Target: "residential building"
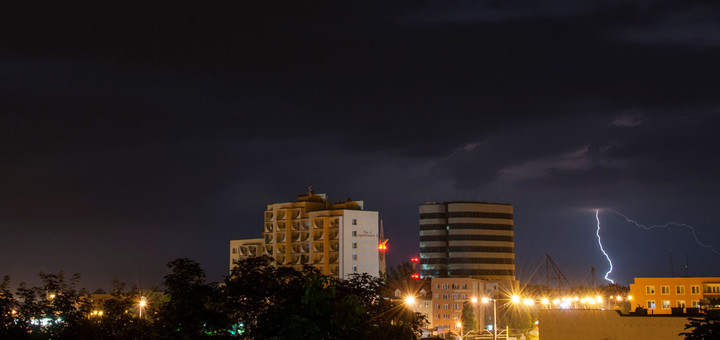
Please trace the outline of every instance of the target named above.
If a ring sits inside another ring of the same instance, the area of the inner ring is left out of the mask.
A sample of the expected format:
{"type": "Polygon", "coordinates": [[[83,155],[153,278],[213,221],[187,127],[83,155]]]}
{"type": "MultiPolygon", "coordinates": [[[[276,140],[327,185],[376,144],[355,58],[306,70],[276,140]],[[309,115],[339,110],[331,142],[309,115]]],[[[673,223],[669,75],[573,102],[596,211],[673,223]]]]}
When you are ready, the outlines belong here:
{"type": "Polygon", "coordinates": [[[485,312],[487,307],[480,302],[483,297],[490,296],[497,288],[497,283],[489,283],[483,280],[468,278],[432,278],[430,282],[431,286],[432,300],[432,323],[429,328],[437,328],[439,333],[446,333],[449,331],[458,331],[457,323],[461,321],[463,306],[465,302],[472,303],[474,297],[475,299],[474,308],[479,327],[483,329],[486,324],[492,324],[492,314],[487,315],[491,318],[488,319],[485,312]]]}
{"type": "Polygon", "coordinates": [[[431,202],[419,206],[420,242],[421,274],[425,277],[439,278],[444,277],[469,277],[493,281],[515,282],[513,206],[509,204],[474,202],[447,202],[443,203],[431,202]]]}
{"type": "MultiPolygon", "coordinates": [[[[698,308],[705,307],[710,304],[710,299],[720,299],[720,277],[636,277],[630,285],[630,294],[633,298],[634,303],[644,308],[648,309],[648,314],[671,314],[674,308],[698,308]]],[[[676,309],[676,313],[682,312],[682,309],[676,309]]]]}
{"type": "Polygon", "coordinates": [[[295,202],[269,204],[264,214],[264,227],[262,239],[237,240],[231,241],[230,257],[232,270],[233,262],[248,256],[266,255],[272,257],[277,265],[289,266],[299,270],[304,265],[312,265],[326,275],[344,278],[351,274],[367,273],[374,276],[379,276],[378,232],[378,212],[364,210],[364,202],[347,199],[343,202],[330,203],[326,194],[316,194],[310,189],[307,195],[300,195],[295,202]]]}

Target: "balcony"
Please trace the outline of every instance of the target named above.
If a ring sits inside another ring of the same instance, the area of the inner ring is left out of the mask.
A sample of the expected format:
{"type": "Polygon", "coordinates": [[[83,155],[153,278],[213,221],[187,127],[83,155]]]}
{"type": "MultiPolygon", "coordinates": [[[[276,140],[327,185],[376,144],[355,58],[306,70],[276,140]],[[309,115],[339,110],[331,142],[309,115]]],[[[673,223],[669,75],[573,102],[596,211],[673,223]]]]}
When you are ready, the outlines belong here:
{"type": "Polygon", "coordinates": [[[265,223],[265,232],[273,232],[273,224],[271,223],[265,223]]]}
{"type": "Polygon", "coordinates": [[[325,225],[325,220],[320,218],[317,218],[313,220],[313,228],[316,229],[324,229],[325,225]]]}
{"type": "Polygon", "coordinates": [[[324,250],[324,244],[321,240],[320,242],[313,242],[313,248],[314,252],[323,252],[324,250]]]}
{"type": "Polygon", "coordinates": [[[279,245],[277,248],[277,254],[285,254],[286,252],[286,247],[283,245],[279,245]]]}
{"type": "Polygon", "coordinates": [[[276,264],[278,265],[282,265],[286,264],[286,257],[283,255],[280,255],[276,256],[276,264]]]}
{"type": "Polygon", "coordinates": [[[329,245],[330,250],[335,252],[339,251],[339,242],[337,241],[333,241],[335,242],[330,242],[329,245]]]}
{"type": "Polygon", "coordinates": [[[335,276],[339,275],[339,266],[335,265],[334,266],[330,266],[330,271],[331,275],[335,276]]]}
{"type": "Polygon", "coordinates": [[[286,238],[286,234],[284,233],[278,233],[277,236],[277,243],[285,242],[286,238]]]}
{"type": "Polygon", "coordinates": [[[322,230],[314,230],[313,233],[313,240],[324,240],[324,231],[322,230]]]}
{"type": "Polygon", "coordinates": [[[301,234],[298,232],[292,232],[291,235],[291,242],[299,242],[301,239],[301,234]]]}
{"type": "Polygon", "coordinates": [[[278,210],[276,219],[279,220],[284,220],[286,217],[286,211],[284,210],[278,210]]]}
{"type": "Polygon", "coordinates": [[[270,222],[274,221],[274,213],[271,211],[266,211],[265,214],[265,220],[266,222],[270,222]]]}
{"type": "Polygon", "coordinates": [[[282,231],[281,232],[286,230],[286,223],[284,222],[279,222],[277,223],[278,231],[282,231]]]}
{"type": "Polygon", "coordinates": [[[319,263],[323,263],[324,259],[324,255],[321,253],[317,254],[314,254],[313,257],[313,263],[317,264],[319,263]]]}
{"type": "Polygon", "coordinates": [[[264,254],[272,256],[274,254],[273,250],[273,246],[271,245],[266,245],[264,248],[264,254]]]}
{"type": "Polygon", "coordinates": [[[271,233],[266,233],[265,236],[265,243],[270,244],[268,243],[273,243],[274,237],[275,236],[271,233]]]}
{"type": "Polygon", "coordinates": [[[329,223],[330,228],[339,228],[340,222],[338,217],[330,219],[330,225],[329,223]]]}
{"type": "Polygon", "coordinates": [[[339,237],[339,229],[331,229],[329,230],[328,231],[328,236],[330,240],[337,240],[339,237]]]}
{"type": "Polygon", "coordinates": [[[309,241],[310,235],[310,233],[308,232],[301,232],[301,234],[300,241],[305,242],[309,241]]]}

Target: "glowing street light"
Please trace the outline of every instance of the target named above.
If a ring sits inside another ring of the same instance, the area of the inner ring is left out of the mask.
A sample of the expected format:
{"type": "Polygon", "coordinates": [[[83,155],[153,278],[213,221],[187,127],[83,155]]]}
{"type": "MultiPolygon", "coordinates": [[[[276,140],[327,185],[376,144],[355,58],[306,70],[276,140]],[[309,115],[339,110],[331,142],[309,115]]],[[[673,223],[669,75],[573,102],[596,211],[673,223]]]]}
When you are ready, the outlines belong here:
{"type": "Polygon", "coordinates": [[[472,297],[471,299],[471,303],[472,303],[474,304],[478,302],[478,301],[477,297],[472,297]]]}
{"type": "Polygon", "coordinates": [[[523,302],[526,306],[530,306],[534,305],[534,300],[532,299],[527,298],[523,300],[523,302]]]}
{"type": "Polygon", "coordinates": [[[520,302],[521,300],[519,296],[517,295],[513,295],[511,298],[511,302],[515,304],[521,303],[520,302]]]}
{"type": "Polygon", "coordinates": [[[416,300],[415,299],[413,296],[408,296],[404,299],[404,303],[408,306],[410,306],[414,305],[416,300]]]}
{"type": "Polygon", "coordinates": [[[542,298],[541,301],[542,304],[547,306],[548,305],[550,304],[550,300],[547,298],[542,298]]]}
{"type": "Polygon", "coordinates": [[[147,303],[147,301],[145,297],[143,296],[141,296],[141,298],[139,302],[139,317],[142,318],[142,312],[145,307],[146,307],[147,303]]]}

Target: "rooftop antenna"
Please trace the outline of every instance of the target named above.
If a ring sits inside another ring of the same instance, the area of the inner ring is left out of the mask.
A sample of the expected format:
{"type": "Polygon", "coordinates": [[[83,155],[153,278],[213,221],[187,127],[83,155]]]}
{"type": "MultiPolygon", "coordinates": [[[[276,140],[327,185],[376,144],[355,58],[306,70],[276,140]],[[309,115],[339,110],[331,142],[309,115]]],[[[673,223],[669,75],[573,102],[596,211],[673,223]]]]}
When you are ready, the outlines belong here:
{"type": "Polygon", "coordinates": [[[559,268],[548,254],[546,254],[546,284],[549,289],[550,287],[550,280],[557,280],[558,286],[558,290],[562,293],[568,292],[572,290],[572,286],[559,268]],[[554,276],[550,276],[550,268],[554,269],[553,270],[554,276]],[[567,287],[567,289],[564,288],[567,287]]]}
{"type": "Polygon", "coordinates": [[[686,277],[689,276],[688,269],[689,265],[688,254],[686,251],[686,263],[684,268],[685,270],[685,275],[686,277]]]}

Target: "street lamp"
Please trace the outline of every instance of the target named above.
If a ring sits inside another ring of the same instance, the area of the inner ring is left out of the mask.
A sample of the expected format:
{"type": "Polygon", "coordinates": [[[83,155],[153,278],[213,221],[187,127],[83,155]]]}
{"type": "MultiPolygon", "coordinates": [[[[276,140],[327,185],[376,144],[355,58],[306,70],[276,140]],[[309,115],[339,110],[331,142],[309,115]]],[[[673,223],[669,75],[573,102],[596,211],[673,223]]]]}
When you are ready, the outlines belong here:
{"type": "Polygon", "coordinates": [[[408,296],[404,299],[404,303],[409,307],[413,306],[415,302],[415,298],[412,296],[408,296]]]}
{"type": "Polygon", "coordinates": [[[139,302],[139,317],[142,318],[142,312],[145,307],[146,307],[147,303],[147,301],[145,297],[143,296],[141,296],[141,298],[139,302]]]}

